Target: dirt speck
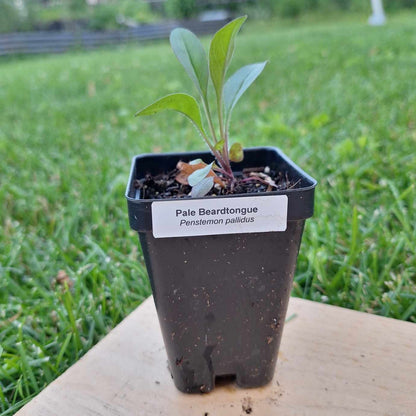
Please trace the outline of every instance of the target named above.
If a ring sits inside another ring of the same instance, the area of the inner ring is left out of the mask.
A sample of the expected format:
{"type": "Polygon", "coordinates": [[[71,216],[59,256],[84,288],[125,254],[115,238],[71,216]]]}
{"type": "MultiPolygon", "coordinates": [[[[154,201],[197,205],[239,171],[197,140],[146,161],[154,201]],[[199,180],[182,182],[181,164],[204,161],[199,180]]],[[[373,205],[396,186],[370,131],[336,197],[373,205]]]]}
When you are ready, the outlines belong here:
{"type": "Polygon", "coordinates": [[[52,287],[54,288],[57,284],[64,288],[64,289],[68,288],[71,289],[74,285],[74,281],[67,275],[66,271],[62,270],[59,270],[57,274],[57,275],[52,282],[52,287]]]}
{"type": "Polygon", "coordinates": [[[242,402],[242,409],[245,414],[252,414],[253,412],[253,406],[251,397],[245,397],[242,402]]]}
{"type": "Polygon", "coordinates": [[[205,385],[201,385],[200,388],[200,392],[204,394],[204,393],[208,393],[210,391],[208,387],[204,384],[205,385]]]}
{"type": "Polygon", "coordinates": [[[273,330],[278,330],[280,326],[280,324],[277,318],[273,318],[272,321],[272,322],[270,326],[273,330]]]}

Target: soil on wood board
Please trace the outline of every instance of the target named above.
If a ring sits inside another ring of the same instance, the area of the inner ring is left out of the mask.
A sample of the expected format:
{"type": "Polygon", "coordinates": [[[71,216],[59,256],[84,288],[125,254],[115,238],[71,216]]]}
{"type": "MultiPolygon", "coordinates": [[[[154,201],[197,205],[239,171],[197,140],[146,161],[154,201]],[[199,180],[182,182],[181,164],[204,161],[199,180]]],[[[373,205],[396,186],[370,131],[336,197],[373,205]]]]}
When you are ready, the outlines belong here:
{"type": "MultiPolygon", "coordinates": [[[[216,184],[206,196],[215,196],[237,194],[251,194],[289,189],[295,187],[297,183],[293,183],[288,177],[287,172],[279,172],[267,167],[262,167],[246,168],[241,172],[235,173],[236,181],[233,189],[226,187],[222,188],[216,184]],[[273,186],[264,179],[266,177],[270,178],[276,186],[273,186]]],[[[140,190],[140,199],[158,199],[181,198],[189,197],[192,188],[188,185],[183,185],[175,180],[179,169],[175,169],[170,172],[160,174],[155,176],[148,174],[142,179],[136,179],[134,184],[135,188],[140,190]]]]}

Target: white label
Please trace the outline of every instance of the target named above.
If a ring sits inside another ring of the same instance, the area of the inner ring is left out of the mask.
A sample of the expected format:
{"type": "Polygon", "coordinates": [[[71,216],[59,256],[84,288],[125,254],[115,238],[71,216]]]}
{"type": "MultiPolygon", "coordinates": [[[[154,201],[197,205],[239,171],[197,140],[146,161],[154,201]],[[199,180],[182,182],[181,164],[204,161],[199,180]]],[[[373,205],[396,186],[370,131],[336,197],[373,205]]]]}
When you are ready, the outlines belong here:
{"type": "Polygon", "coordinates": [[[286,195],[272,195],[268,196],[224,198],[212,198],[191,200],[157,201],[152,203],[152,214],[153,236],[157,238],[211,235],[260,232],[285,231],[287,226],[287,211],[288,199],[286,195]]]}

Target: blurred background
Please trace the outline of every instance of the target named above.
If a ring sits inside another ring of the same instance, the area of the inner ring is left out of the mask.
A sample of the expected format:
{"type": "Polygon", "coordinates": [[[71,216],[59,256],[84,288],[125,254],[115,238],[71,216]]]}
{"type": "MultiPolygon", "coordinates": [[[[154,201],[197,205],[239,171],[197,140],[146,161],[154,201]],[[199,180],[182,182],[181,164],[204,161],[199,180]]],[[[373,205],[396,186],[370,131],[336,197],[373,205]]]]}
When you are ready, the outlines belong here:
{"type": "Polygon", "coordinates": [[[134,119],[134,113],[161,96],[175,92],[196,92],[171,50],[168,39],[171,28],[185,25],[199,34],[207,51],[212,33],[230,19],[244,13],[249,16],[238,37],[230,74],[243,65],[268,60],[267,67],[234,109],[230,139],[246,146],[277,146],[317,180],[315,215],[306,224],[293,287],[293,296],[416,323],[416,87],[416,0],[384,0],[384,13],[373,13],[371,0],[119,0],[0,0],[0,416],[12,415],[91,348],[151,293],[137,234],[129,230],[125,193],[131,158],[138,153],[177,152],[206,149],[190,123],[179,115],[167,112],[152,118],[134,119]]]}
{"type": "MultiPolygon", "coordinates": [[[[75,48],[88,49],[109,44],[120,44],[133,41],[166,38],[172,28],[188,20],[187,27],[199,33],[210,33],[221,27],[220,23],[238,15],[246,14],[252,19],[266,19],[277,18],[294,21],[315,18],[346,15],[369,16],[373,13],[373,23],[384,23],[384,14],[380,0],[188,0],[0,0],[0,56],[33,53],[63,52],[75,48]],[[383,16],[381,22],[380,12],[383,16]]],[[[384,3],[388,14],[416,8],[416,0],[390,0],[384,3]]]]}
{"type": "MultiPolygon", "coordinates": [[[[0,33],[20,31],[80,29],[105,30],[156,22],[167,18],[184,19],[197,17],[205,14],[209,11],[218,11],[240,14],[247,14],[252,18],[269,18],[273,16],[278,16],[284,18],[296,18],[306,14],[344,12],[369,14],[371,10],[370,1],[362,0],[0,0],[0,33]]],[[[384,7],[387,12],[393,12],[403,9],[416,7],[416,0],[390,0],[385,2],[384,7]]]]}

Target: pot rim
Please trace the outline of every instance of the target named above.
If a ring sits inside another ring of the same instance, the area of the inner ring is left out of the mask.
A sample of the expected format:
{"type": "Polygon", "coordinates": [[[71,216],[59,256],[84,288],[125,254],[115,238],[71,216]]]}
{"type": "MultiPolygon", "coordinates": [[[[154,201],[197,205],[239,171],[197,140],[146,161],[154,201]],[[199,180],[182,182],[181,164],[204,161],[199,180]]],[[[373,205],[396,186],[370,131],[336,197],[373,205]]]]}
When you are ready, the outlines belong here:
{"type": "MultiPolygon", "coordinates": [[[[271,146],[262,146],[260,147],[253,147],[245,148],[244,151],[267,150],[277,153],[281,158],[285,162],[293,168],[305,179],[311,184],[309,185],[296,188],[272,191],[268,192],[260,192],[253,194],[244,194],[222,195],[215,196],[215,198],[233,198],[256,197],[272,195],[285,195],[302,191],[303,192],[314,189],[317,185],[317,180],[308,174],[295,163],[284,153],[279,148],[271,146]]],[[[152,199],[154,198],[143,199],[130,196],[131,186],[133,179],[134,181],[135,166],[138,160],[143,159],[148,157],[163,158],[179,155],[188,155],[186,156],[199,155],[202,153],[212,156],[210,152],[206,151],[192,151],[188,152],[182,152],[152,153],[146,153],[135,155],[132,159],[130,173],[126,189],[125,196],[129,203],[140,203],[144,201],[149,202],[157,201],[160,202],[166,202],[177,201],[177,199],[170,198],[162,199],[152,199]]],[[[203,196],[205,197],[191,198],[194,200],[212,198],[212,196],[203,196]]],[[[180,200],[185,200],[188,198],[184,198],[180,200]]]]}

